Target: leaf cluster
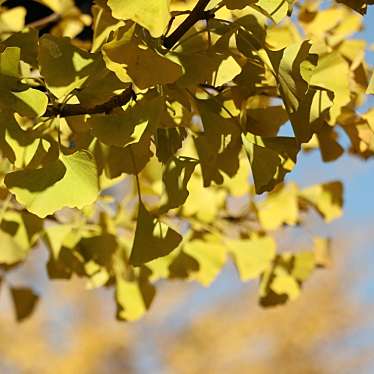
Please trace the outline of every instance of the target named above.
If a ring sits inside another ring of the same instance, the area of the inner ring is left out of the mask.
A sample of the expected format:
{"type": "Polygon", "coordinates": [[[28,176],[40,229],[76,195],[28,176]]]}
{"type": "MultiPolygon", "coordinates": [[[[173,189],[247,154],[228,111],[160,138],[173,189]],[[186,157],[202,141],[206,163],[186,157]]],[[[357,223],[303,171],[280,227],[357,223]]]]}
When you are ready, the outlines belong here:
{"type": "MultiPolygon", "coordinates": [[[[259,303],[264,306],[277,305],[296,298],[303,284],[314,269],[328,264],[329,242],[327,238],[315,237],[309,247],[293,253],[278,247],[274,232],[288,226],[302,227],[309,211],[314,210],[328,223],[342,214],[343,186],[338,180],[303,188],[284,181],[304,152],[319,151],[324,162],[334,161],[346,153],[365,159],[374,155],[374,109],[362,114],[357,111],[373,91],[372,71],[365,60],[366,42],[350,37],[362,28],[362,15],[371,1],[340,1],[321,11],[318,1],[268,0],[157,1],[133,0],[97,0],[92,8],[92,18],[80,13],[71,0],[41,1],[58,16],[58,24],[41,37],[33,25],[24,25],[24,9],[0,9],[0,161],[1,237],[0,262],[6,284],[8,272],[26,260],[32,249],[44,243],[49,252],[47,269],[50,279],[86,278],[88,288],[114,288],[118,319],[137,320],[149,309],[156,292],[155,283],[162,279],[195,280],[206,286],[211,284],[230,258],[234,261],[242,280],[259,279],[259,303]],[[93,40],[85,44],[76,38],[86,24],[93,26],[93,40]],[[351,144],[346,150],[339,140],[344,131],[351,144]]],[[[10,285],[18,319],[24,319],[34,308],[38,297],[32,289],[10,285]]]]}

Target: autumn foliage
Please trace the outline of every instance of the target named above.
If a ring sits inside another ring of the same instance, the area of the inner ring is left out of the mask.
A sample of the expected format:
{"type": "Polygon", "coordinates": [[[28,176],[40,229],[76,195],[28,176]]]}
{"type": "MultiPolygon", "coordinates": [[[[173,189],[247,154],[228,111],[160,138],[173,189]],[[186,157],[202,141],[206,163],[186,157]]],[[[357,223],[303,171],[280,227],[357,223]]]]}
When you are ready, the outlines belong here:
{"type": "Polygon", "coordinates": [[[243,281],[259,279],[259,303],[264,307],[277,305],[297,298],[303,284],[315,269],[329,264],[329,238],[315,237],[308,247],[292,253],[278,250],[274,234],[286,226],[299,226],[301,231],[308,212],[315,210],[327,223],[341,216],[344,196],[342,183],[334,180],[304,188],[284,181],[304,152],[319,151],[324,162],[332,162],[346,153],[366,160],[374,155],[374,109],[358,112],[374,89],[373,73],[365,60],[367,42],[351,37],[362,28],[363,15],[371,1],[339,1],[320,9],[320,1],[266,0],[125,0],[96,0],[91,15],[81,13],[72,0],[38,1],[51,9],[52,17],[25,25],[26,9],[19,7],[8,9],[4,0],[0,15],[0,221],[0,260],[3,283],[10,289],[18,321],[26,318],[36,306],[39,295],[26,285],[15,285],[7,279],[7,274],[26,260],[33,248],[42,245],[50,252],[46,270],[50,279],[69,279],[74,276],[85,278],[88,288],[113,287],[117,307],[117,319],[138,320],[149,308],[156,293],[155,283],[163,279],[194,280],[208,287],[231,258],[243,281]],[[92,40],[82,40],[78,35],[89,25],[93,31],[92,40]],[[351,142],[348,148],[339,143],[343,132],[351,142]]]}

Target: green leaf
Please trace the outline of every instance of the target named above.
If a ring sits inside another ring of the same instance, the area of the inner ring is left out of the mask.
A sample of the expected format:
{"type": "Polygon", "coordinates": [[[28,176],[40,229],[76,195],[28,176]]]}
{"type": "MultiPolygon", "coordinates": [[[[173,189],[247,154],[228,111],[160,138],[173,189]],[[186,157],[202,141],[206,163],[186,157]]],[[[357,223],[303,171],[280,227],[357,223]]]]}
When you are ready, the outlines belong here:
{"type": "Polygon", "coordinates": [[[143,203],[139,201],[139,209],[136,228],[135,235],[130,257],[130,265],[139,266],[156,258],[168,255],[171,251],[178,247],[182,239],[181,235],[174,230],[151,215],[147,210],[143,203]]]}
{"type": "Polygon", "coordinates": [[[33,312],[38,302],[39,298],[38,294],[35,293],[32,289],[24,287],[11,287],[10,289],[16,316],[17,321],[20,322],[28,318],[33,312]]]}
{"type": "Polygon", "coordinates": [[[155,0],[150,2],[149,0],[108,0],[107,2],[109,7],[111,8],[113,17],[122,20],[132,20],[148,30],[154,38],[162,36],[167,27],[170,18],[169,7],[169,0],[155,0]]]}
{"type": "Polygon", "coordinates": [[[26,207],[26,209],[42,218],[54,213],[64,207],[74,207],[81,208],[94,202],[98,195],[98,180],[96,166],[92,157],[87,151],[79,151],[69,156],[61,155],[59,159],[39,169],[18,171],[7,174],[5,178],[5,183],[11,192],[15,195],[18,202],[26,207]]]}

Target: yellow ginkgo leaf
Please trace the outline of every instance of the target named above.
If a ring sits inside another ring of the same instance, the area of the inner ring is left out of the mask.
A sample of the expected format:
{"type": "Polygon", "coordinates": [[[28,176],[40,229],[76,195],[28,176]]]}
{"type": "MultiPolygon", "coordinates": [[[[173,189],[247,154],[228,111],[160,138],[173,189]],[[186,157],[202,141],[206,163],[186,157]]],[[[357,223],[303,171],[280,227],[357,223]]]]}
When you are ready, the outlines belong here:
{"type": "Polygon", "coordinates": [[[248,239],[232,240],[228,241],[228,246],[234,258],[234,260],[239,272],[241,280],[245,281],[251,279],[257,278],[261,273],[267,269],[274,258],[276,254],[276,244],[273,238],[265,236],[264,237],[253,235],[248,239]]]}
{"type": "Polygon", "coordinates": [[[170,19],[169,6],[170,0],[155,0],[151,1],[147,0],[108,0],[108,6],[111,8],[113,17],[117,19],[124,20],[130,19],[149,30],[149,31],[153,37],[160,37],[165,31],[170,19]]]}
{"type": "Polygon", "coordinates": [[[342,214],[343,196],[343,186],[341,182],[329,182],[331,183],[322,184],[309,187],[301,191],[299,195],[303,200],[305,200],[314,207],[324,218],[326,222],[330,222],[335,219],[339,218],[342,214]]]}

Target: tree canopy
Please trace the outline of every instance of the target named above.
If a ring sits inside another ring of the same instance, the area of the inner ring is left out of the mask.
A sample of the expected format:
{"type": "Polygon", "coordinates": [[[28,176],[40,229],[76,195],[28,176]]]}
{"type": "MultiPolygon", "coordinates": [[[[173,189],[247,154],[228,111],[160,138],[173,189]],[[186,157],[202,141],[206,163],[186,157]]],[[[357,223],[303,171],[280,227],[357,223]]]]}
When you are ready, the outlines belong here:
{"type": "Polygon", "coordinates": [[[51,11],[48,17],[30,23],[26,23],[27,10],[22,6],[10,8],[3,0],[0,16],[0,262],[2,283],[10,289],[17,320],[22,320],[31,314],[40,296],[26,284],[13,284],[7,274],[31,257],[33,248],[43,245],[50,252],[46,270],[50,279],[69,279],[74,276],[86,278],[88,288],[108,287],[114,290],[118,320],[137,320],[148,310],[156,294],[156,284],[163,279],[180,279],[210,285],[231,258],[242,281],[258,279],[259,303],[266,308],[297,298],[304,283],[315,269],[329,265],[329,238],[317,237],[305,248],[293,253],[279,247],[275,235],[287,225],[302,228],[309,211],[316,211],[327,223],[341,216],[343,207],[343,184],[336,180],[303,188],[284,179],[292,172],[302,152],[320,151],[322,162],[333,162],[346,153],[366,160],[374,155],[374,109],[361,110],[369,95],[374,94],[374,77],[365,57],[367,42],[351,36],[362,29],[363,16],[372,0],[326,2],[283,0],[95,0],[91,14],[86,14],[71,0],[39,0],[51,11]],[[349,147],[344,147],[339,140],[343,132],[350,141],[349,147]],[[89,27],[93,37],[81,38],[82,31],[89,27]]]}

